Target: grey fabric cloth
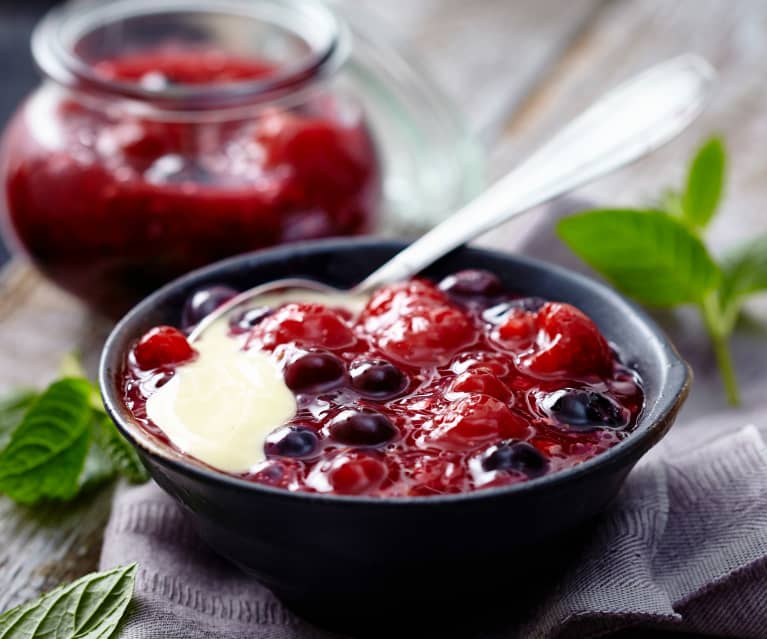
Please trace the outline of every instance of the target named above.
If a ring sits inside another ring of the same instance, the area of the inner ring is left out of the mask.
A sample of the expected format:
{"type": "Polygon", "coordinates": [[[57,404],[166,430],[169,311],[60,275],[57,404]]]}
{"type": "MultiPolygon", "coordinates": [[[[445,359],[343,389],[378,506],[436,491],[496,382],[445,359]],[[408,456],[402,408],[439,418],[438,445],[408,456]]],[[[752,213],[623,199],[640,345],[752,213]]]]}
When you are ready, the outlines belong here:
{"type": "MultiPolygon", "coordinates": [[[[639,637],[672,631],[756,639],[767,638],[767,443],[767,376],[762,368],[767,362],[767,341],[762,329],[741,330],[734,343],[738,370],[746,372],[743,409],[726,409],[708,347],[696,319],[684,313],[660,317],[696,371],[696,383],[689,402],[669,436],[635,468],[621,493],[573,564],[573,568],[541,601],[523,624],[492,633],[493,638],[580,638],[608,636],[631,627],[639,637]]],[[[312,627],[293,616],[268,591],[215,556],[198,541],[173,502],[153,484],[119,490],[105,537],[101,563],[103,568],[138,560],[140,565],[135,604],[121,635],[128,639],[166,637],[170,639],[246,638],[297,639],[335,636],[312,627]]],[[[565,253],[556,253],[548,223],[521,239],[516,248],[579,268],[565,253]]]]}

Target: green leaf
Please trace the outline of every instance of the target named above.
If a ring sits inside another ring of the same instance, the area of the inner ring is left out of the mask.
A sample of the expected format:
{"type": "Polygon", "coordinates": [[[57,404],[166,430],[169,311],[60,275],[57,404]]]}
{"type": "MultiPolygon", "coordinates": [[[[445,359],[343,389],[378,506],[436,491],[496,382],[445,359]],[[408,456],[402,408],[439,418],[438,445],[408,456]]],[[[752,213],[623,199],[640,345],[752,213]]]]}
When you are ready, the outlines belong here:
{"type": "Polygon", "coordinates": [[[27,389],[19,389],[12,392],[8,395],[0,399],[0,451],[4,448],[10,439],[11,433],[19,426],[25,413],[38,397],[40,393],[27,389]]]}
{"type": "Polygon", "coordinates": [[[685,218],[696,227],[705,227],[714,215],[722,193],[724,183],[726,166],[726,152],[722,139],[718,137],[712,137],[700,148],[691,162],[682,203],[685,218]]]}
{"type": "Polygon", "coordinates": [[[700,240],[686,225],[665,213],[653,210],[603,209],[580,213],[560,221],[557,231],[562,240],[589,265],[603,274],[625,293],[643,303],[654,306],[670,306],[686,303],[701,303],[707,293],[718,286],[720,279],[719,269],[700,240]]]}
{"type": "Polygon", "coordinates": [[[109,417],[105,414],[95,413],[95,429],[94,433],[96,442],[110,460],[115,469],[131,483],[142,483],[147,481],[149,477],[135,450],[119,432],[114,425],[109,417]]]}
{"type": "MultiPolygon", "coordinates": [[[[78,479],[78,493],[89,491],[109,481],[115,477],[116,473],[116,469],[110,457],[104,449],[96,442],[94,438],[88,451],[80,477],[78,479]]],[[[92,427],[94,434],[98,427],[96,423],[96,419],[95,415],[92,427]]]]}
{"type": "Polygon", "coordinates": [[[132,598],[137,565],[131,564],[126,566],[98,573],[89,574],[68,585],[61,586],[36,600],[22,605],[0,615],[0,639],[108,639],[113,636],[132,598]]]}
{"type": "Polygon", "coordinates": [[[666,189],[661,195],[660,200],[658,205],[660,209],[666,212],[672,216],[679,219],[684,219],[685,217],[682,201],[682,195],[673,189],[666,189]]]}
{"type": "Polygon", "coordinates": [[[726,255],[722,262],[723,281],[721,286],[720,301],[722,308],[727,308],[734,304],[738,304],[744,298],[752,294],[767,290],[767,235],[762,235],[736,248],[726,255]]]}
{"type": "Polygon", "coordinates": [[[67,378],[54,383],[33,403],[12,435],[9,444],[0,454],[0,490],[17,502],[29,504],[45,499],[70,499],[78,492],[78,484],[90,442],[92,410],[89,404],[90,386],[86,380],[67,378]]]}

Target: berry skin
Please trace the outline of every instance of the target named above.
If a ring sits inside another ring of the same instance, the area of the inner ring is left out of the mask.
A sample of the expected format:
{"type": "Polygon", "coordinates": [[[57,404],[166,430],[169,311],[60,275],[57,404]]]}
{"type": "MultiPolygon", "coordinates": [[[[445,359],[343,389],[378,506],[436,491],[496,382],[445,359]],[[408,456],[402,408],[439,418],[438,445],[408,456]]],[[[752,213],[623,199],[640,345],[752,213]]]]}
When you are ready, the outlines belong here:
{"type": "Polygon", "coordinates": [[[452,297],[462,300],[480,300],[500,296],[504,291],[503,284],[497,276],[487,270],[471,269],[457,272],[443,279],[439,285],[439,289],[452,297]]]}
{"type": "Polygon", "coordinates": [[[478,393],[491,396],[502,402],[507,403],[511,396],[510,390],[490,369],[484,368],[477,368],[464,372],[456,377],[451,386],[452,392],[478,393]]]}
{"type": "Polygon", "coordinates": [[[602,428],[621,429],[628,425],[629,420],[626,414],[626,410],[601,393],[593,391],[569,389],[552,394],[543,403],[548,413],[561,424],[568,426],[575,431],[584,431],[602,428]]]}
{"type": "Polygon", "coordinates": [[[375,411],[368,409],[361,410],[345,410],[332,419],[327,429],[333,439],[342,444],[353,446],[378,446],[394,439],[398,433],[396,428],[387,417],[375,411]]]}
{"type": "Polygon", "coordinates": [[[380,487],[388,476],[388,469],[381,459],[360,451],[350,451],[334,459],[326,474],[328,482],[334,491],[341,494],[360,494],[372,492],[380,487]]]}
{"type": "Polygon", "coordinates": [[[338,386],[344,382],[346,372],[343,361],[332,353],[326,352],[310,352],[300,356],[292,361],[285,367],[284,376],[286,384],[294,393],[323,392],[338,386]]]}
{"type": "Polygon", "coordinates": [[[197,290],[186,301],[182,314],[182,328],[188,329],[194,326],[220,306],[237,295],[238,291],[226,286],[212,286],[197,290]]]}
{"type": "MultiPolygon", "coordinates": [[[[353,333],[342,317],[332,310],[320,304],[289,303],[281,307],[273,314],[265,318],[253,329],[250,340],[266,349],[272,349],[282,344],[294,342],[301,347],[333,349],[339,349],[351,346],[355,341],[353,333]]],[[[252,345],[249,341],[248,348],[252,345]]]]}
{"type": "Polygon", "coordinates": [[[489,449],[483,458],[482,463],[483,469],[487,471],[518,471],[530,478],[538,477],[546,473],[548,469],[548,462],[541,452],[533,446],[525,442],[505,442],[489,449]]]}
{"type": "Polygon", "coordinates": [[[489,444],[500,439],[525,437],[528,432],[528,422],[521,417],[515,414],[502,402],[488,395],[473,394],[452,404],[443,417],[437,419],[437,427],[430,436],[431,441],[448,450],[468,450],[489,444]]]}
{"type": "Polygon", "coordinates": [[[297,426],[289,426],[280,428],[273,432],[267,437],[265,445],[265,453],[269,456],[291,457],[292,458],[307,457],[317,452],[319,445],[319,439],[316,433],[312,430],[308,428],[297,426]]]}
{"type": "Polygon", "coordinates": [[[393,364],[384,360],[364,360],[353,364],[350,370],[351,381],[354,389],[365,396],[378,399],[388,399],[400,394],[408,385],[408,378],[402,371],[393,364]]]}
{"type": "Polygon", "coordinates": [[[387,313],[400,314],[411,310],[438,307],[448,304],[448,300],[444,293],[438,290],[432,283],[425,280],[415,279],[405,282],[392,284],[379,289],[372,295],[363,312],[363,318],[374,318],[379,317],[387,313]]]}
{"type": "Polygon", "coordinates": [[[609,346],[597,327],[584,313],[569,304],[548,302],[539,311],[536,321],[538,332],[538,350],[526,359],[525,364],[533,373],[547,375],[563,374],[577,376],[587,376],[591,375],[608,376],[612,368],[612,356],[609,346]]]}
{"type": "Polygon", "coordinates": [[[194,359],[197,353],[192,347],[183,333],[174,327],[166,326],[160,326],[151,329],[143,336],[135,347],[133,353],[136,363],[141,369],[148,370],[164,366],[180,364],[194,359]]]}
{"type": "Polygon", "coordinates": [[[392,324],[383,329],[377,337],[378,346],[386,355],[399,362],[412,366],[431,366],[446,364],[454,354],[463,348],[475,342],[477,338],[477,331],[470,319],[459,309],[447,306],[414,310],[408,314],[397,318],[392,324]]]}

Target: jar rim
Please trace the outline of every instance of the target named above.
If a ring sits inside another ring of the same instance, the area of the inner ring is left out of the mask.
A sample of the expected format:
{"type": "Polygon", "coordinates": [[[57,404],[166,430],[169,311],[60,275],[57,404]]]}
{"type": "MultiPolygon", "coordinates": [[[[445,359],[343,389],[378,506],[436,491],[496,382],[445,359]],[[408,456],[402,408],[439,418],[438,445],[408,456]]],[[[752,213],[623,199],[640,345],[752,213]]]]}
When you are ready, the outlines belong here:
{"type": "Polygon", "coordinates": [[[37,25],[32,36],[32,51],[36,64],[46,76],[61,85],[148,103],[155,107],[191,111],[241,106],[276,100],[299,91],[334,74],[348,58],[350,47],[348,28],[338,15],[326,5],[316,0],[218,0],[214,5],[208,0],[113,0],[109,2],[69,2],[48,12],[37,25]],[[77,55],[73,47],[91,32],[112,22],[137,16],[178,12],[235,16],[277,26],[298,36],[310,47],[310,53],[294,64],[289,64],[264,77],[209,85],[181,84],[164,87],[147,87],[135,82],[115,80],[97,72],[93,66],[77,55]]]}

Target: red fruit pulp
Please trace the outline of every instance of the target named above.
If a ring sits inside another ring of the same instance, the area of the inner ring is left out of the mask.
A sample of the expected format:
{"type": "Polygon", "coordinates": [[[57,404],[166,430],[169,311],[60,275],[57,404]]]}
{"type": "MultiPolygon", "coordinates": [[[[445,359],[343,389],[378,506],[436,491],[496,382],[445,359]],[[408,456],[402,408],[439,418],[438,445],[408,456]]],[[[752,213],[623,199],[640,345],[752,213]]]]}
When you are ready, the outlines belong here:
{"type": "MultiPolygon", "coordinates": [[[[461,293],[452,297],[423,279],[385,287],[373,294],[360,316],[318,304],[282,304],[249,331],[244,348],[260,348],[273,353],[296,396],[298,410],[291,422],[274,426],[308,429],[317,436],[320,445],[293,457],[274,453],[245,478],[300,491],[381,496],[423,496],[455,493],[522,482],[581,463],[628,437],[642,409],[644,399],[639,376],[620,362],[592,320],[570,304],[516,298],[510,293],[466,295],[467,288],[454,284],[461,293]],[[293,382],[315,375],[321,353],[332,383],[302,385],[293,382]]],[[[149,431],[162,438],[163,432],[146,417],[146,400],[155,390],[154,371],[138,368],[129,358],[123,376],[124,398],[130,410],[149,431]]],[[[232,331],[232,339],[242,339],[242,330],[232,331]]]]}
{"type": "MultiPolygon", "coordinates": [[[[375,148],[361,110],[338,96],[321,94],[290,108],[264,107],[216,117],[159,115],[148,100],[143,111],[127,109],[119,99],[105,95],[96,100],[47,84],[30,97],[10,125],[4,141],[3,175],[10,227],[17,241],[49,278],[101,310],[116,316],[160,284],[190,270],[230,255],[290,241],[364,233],[371,228],[380,196],[380,172],[375,148]]],[[[238,58],[216,51],[166,48],[103,61],[94,67],[104,78],[158,88],[175,84],[200,85],[264,79],[279,69],[267,61],[238,58]]]]}
{"type": "Polygon", "coordinates": [[[149,370],[166,366],[170,366],[193,360],[196,354],[183,333],[177,329],[169,326],[159,326],[148,331],[135,346],[133,353],[135,361],[138,367],[144,370],[149,370]]]}

